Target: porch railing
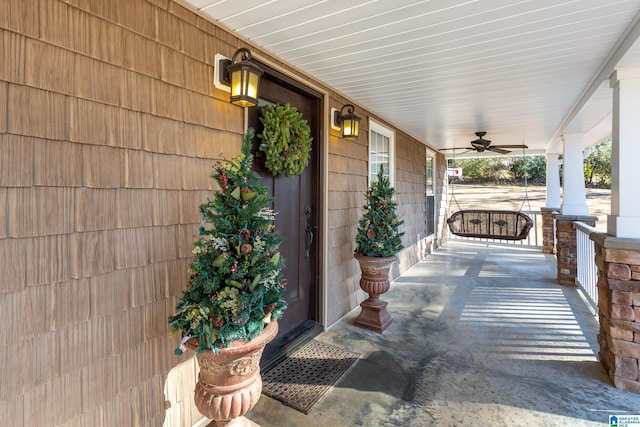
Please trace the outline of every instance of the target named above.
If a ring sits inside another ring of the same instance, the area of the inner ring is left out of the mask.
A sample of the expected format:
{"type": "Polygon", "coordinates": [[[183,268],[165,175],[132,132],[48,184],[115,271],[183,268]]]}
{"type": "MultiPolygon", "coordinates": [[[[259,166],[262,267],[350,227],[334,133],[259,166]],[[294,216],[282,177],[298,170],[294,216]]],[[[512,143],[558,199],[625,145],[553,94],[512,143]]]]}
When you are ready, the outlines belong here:
{"type": "Polygon", "coordinates": [[[493,242],[517,245],[542,246],[542,215],[540,211],[530,211],[522,210],[521,212],[526,214],[533,220],[533,226],[529,232],[528,237],[522,240],[508,240],[490,239],[471,237],[464,237],[452,235],[447,228],[448,237],[449,239],[456,240],[488,242],[493,242]]]}
{"type": "Polygon", "coordinates": [[[583,290],[585,296],[597,313],[598,296],[597,285],[597,267],[595,263],[595,247],[594,242],[590,239],[590,235],[599,231],[594,228],[582,222],[577,221],[573,223],[576,230],[577,256],[577,270],[576,285],[583,290]]]}

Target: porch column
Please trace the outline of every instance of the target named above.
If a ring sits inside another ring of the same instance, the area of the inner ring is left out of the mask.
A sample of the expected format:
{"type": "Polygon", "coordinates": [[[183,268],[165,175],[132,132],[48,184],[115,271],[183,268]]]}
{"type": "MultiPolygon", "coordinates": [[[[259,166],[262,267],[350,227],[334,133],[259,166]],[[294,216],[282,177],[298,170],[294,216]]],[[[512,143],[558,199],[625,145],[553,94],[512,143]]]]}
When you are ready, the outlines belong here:
{"type": "Polygon", "coordinates": [[[611,215],[607,219],[607,234],[596,234],[591,237],[595,244],[596,262],[598,270],[598,304],[600,323],[598,338],[600,348],[599,358],[615,387],[640,394],[640,199],[637,188],[640,174],[637,164],[640,157],[640,124],[637,119],[640,113],[640,68],[618,70],[612,75],[610,82],[613,92],[611,215]]]}
{"type": "Polygon", "coordinates": [[[545,208],[551,208],[560,209],[561,203],[560,178],[559,169],[560,164],[559,161],[559,153],[546,153],[546,199],[545,208]]]}
{"type": "Polygon", "coordinates": [[[617,70],[610,79],[613,92],[612,160],[611,214],[607,220],[607,230],[609,235],[624,238],[640,238],[640,197],[638,197],[638,184],[640,180],[640,171],[638,165],[640,157],[640,122],[638,118],[640,111],[640,68],[617,70]]]}
{"type": "Polygon", "coordinates": [[[595,250],[595,260],[598,271],[598,313],[600,326],[598,335],[599,351],[598,356],[615,387],[623,390],[640,393],[640,239],[615,238],[604,233],[592,233],[590,237],[594,242],[595,250]]]}
{"type": "Polygon", "coordinates": [[[559,166],[559,153],[547,153],[546,158],[546,200],[545,207],[541,207],[542,221],[542,247],[543,253],[551,254],[555,252],[555,238],[554,215],[560,211],[561,201],[559,166]]]}
{"type": "Polygon", "coordinates": [[[584,179],[584,175],[582,145],[582,134],[565,134],[563,137],[563,185],[561,211],[562,215],[588,215],[588,209],[586,201],[586,193],[584,179]]]}
{"type": "Polygon", "coordinates": [[[577,241],[574,221],[580,221],[594,227],[598,217],[588,215],[588,209],[586,201],[586,191],[584,181],[584,175],[582,145],[582,134],[564,134],[563,139],[563,187],[560,214],[554,215],[556,231],[557,277],[559,283],[563,285],[575,285],[575,280],[577,276],[577,241]]]}

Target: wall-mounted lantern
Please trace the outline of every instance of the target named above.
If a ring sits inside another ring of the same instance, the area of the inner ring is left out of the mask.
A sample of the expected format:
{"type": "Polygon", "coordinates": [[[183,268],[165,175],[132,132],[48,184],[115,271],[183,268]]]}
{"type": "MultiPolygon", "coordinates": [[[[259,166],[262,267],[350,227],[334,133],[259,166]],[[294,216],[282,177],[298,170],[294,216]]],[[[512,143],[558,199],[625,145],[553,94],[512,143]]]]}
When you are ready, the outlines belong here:
{"type": "Polygon", "coordinates": [[[258,105],[258,89],[260,78],[263,73],[263,69],[251,62],[251,52],[246,48],[239,48],[230,59],[216,53],[215,62],[217,69],[214,79],[214,85],[218,88],[230,91],[230,102],[241,107],[252,107],[258,105]]]}
{"type": "Polygon", "coordinates": [[[341,134],[344,139],[354,140],[358,138],[361,118],[355,114],[354,115],[355,107],[351,104],[345,104],[340,110],[333,108],[331,110],[332,128],[337,129],[341,129],[341,134]],[[347,114],[342,114],[345,108],[347,109],[347,114]]]}

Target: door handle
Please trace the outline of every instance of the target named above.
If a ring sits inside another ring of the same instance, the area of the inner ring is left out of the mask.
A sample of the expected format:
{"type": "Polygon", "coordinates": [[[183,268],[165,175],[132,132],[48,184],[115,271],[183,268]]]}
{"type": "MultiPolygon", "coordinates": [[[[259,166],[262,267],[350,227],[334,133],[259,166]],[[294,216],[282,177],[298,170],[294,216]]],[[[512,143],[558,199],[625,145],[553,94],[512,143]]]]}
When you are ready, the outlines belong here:
{"type": "Polygon", "coordinates": [[[309,258],[310,256],[310,252],[311,246],[313,242],[314,236],[312,229],[307,229],[306,231],[308,239],[307,241],[307,245],[305,251],[305,258],[309,258]]]}
{"type": "Polygon", "coordinates": [[[307,260],[310,256],[311,245],[312,245],[314,239],[314,235],[311,216],[311,212],[312,212],[311,208],[308,204],[305,208],[305,212],[306,224],[305,231],[307,235],[307,241],[304,256],[307,260]]]}

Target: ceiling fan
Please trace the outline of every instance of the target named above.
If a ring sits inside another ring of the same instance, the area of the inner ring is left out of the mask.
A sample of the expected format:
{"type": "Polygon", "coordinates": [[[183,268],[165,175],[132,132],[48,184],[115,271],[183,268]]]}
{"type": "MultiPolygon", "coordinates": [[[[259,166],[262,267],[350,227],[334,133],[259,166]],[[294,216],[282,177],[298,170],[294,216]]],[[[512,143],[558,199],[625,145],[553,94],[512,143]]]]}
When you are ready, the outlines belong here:
{"type": "Polygon", "coordinates": [[[441,151],[446,150],[454,150],[465,149],[468,151],[474,151],[479,152],[490,151],[495,152],[501,154],[507,154],[512,151],[505,148],[518,148],[525,149],[529,147],[523,144],[515,145],[491,145],[491,141],[483,138],[487,133],[483,131],[476,132],[474,134],[479,138],[471,142],[471,148],[449,148],[441,149],[441,151]]]}

